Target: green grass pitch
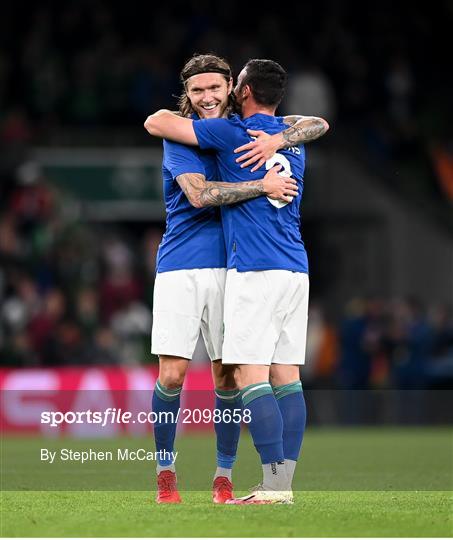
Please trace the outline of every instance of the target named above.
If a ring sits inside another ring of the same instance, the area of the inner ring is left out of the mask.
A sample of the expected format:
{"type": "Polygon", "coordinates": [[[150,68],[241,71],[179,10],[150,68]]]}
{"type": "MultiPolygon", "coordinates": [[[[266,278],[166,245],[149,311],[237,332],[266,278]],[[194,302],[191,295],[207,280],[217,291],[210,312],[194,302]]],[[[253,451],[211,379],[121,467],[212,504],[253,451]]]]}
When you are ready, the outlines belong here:
{"type": "MultiPolygon", "coordinates": [[[[451,430],[406,428],[328,429],[308,429],[296,481],[295,504],[291,506],[216,506],[211,503],[209,490],[215,463],[214,439],[212,435],[181,437],[177,444],[178,455],[177,466],[184,503],[180,505],[159,506],[154,503],[154,463],[117,463],[40,465],[37,458],[41,447],[106,450],[121,447],[152,447],[151,439],[59,440],[18,438],[2,440],[1,536],[71,537],[133,536],[152,537],[244,537],[377,536],[447,537],[453,535],[453,439],[451,430]]],[[[241,440],[234,478],[240,494],[259,480],[260,466],[249,437],[245,433],[241,440]]]]}

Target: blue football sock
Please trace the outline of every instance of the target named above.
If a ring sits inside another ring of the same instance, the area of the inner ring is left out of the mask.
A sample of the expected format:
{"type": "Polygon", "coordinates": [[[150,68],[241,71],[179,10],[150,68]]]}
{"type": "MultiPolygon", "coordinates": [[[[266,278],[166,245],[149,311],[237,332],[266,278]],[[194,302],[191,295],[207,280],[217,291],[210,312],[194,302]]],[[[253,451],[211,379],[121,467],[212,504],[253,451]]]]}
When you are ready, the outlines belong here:
{"type": "Polygon", "coordinates": [[[216,396],[215,409],[220,411],[220,422],[214,422],[214,424],[217,440],[217,467],[221,469],[232,469],[234,463],[236,459],[237,450],[241,426],[241,422],[236,422],[233,414],[235,409],[242,414],[242,403],[239,390],[223,390],[215,389],[216,396]]]}
{"type": "Polygon", "coordinates": [[[157,419],[154,425],[154,434],[156,449],[161,454],[158,454],[158,463],[160,467],[168,467],[173,465],[173,461],[169,454],[174,451],[174,444],[176,433],[176,419],[180,403],[180,395],[182,388],[170,389],[162,385],[158,380],[156,383],[152,399],[152,410],[157,415],[157,419]],[[166,417],[158,413],[172,413],[166,417]]]}
{"type": "Polygon", "coordinates": [[[260,456],[263,465],[284,461],[282,433],[283,429],[282,417],[271,387],[269,383],[259,383],[245,387],[241,392],[243,404],[243,419],[247,408],[250,412],[250,422],[248,426],[253,439],[254,444],[260,456]]]}
{"type": "Polygon", "coordinates": [[[300,381],[296,381],[292,383],[275,387],[273,389],[283,421],[283,447],[285,460],[290,460],[297,461],[299,456],[306,424],[306,408],[305,401],[302,389],[302,385],[300,381]]]}

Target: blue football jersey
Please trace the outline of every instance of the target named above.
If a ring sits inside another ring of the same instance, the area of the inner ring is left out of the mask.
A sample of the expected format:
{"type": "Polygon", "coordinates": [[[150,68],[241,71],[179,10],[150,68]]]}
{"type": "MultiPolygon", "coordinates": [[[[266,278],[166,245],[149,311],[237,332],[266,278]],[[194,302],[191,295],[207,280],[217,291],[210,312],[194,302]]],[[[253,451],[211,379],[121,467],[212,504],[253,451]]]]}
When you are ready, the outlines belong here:
{"type": "Polygon", "coordinates": [[[215,181],[219,179],[215,156],[213,152],[207,152],[196,148],[165,140],[162,145],[164,150],[162,169],[164,198],[166,209],[166,230],[158,250],[157,259],[157,272],[164,272],[184,269],[207,268],[226,268],[226,250],[219,208],[210,207],[198,209],[192,206],[176,180],[176,177],[182,174],[193,173],[203,174],[208,181],[215,181]]]}
{"type": "Polygon", "coordinates": [[[281,164],[286,175],[297,179],[299,192],[292,202],[282,207],[277,207],[276,203],[263,196],[236,204],[222,207],[222,216],[227,252],[227,268],[235,268],[239,271],[253,271],[279,269],[308,273],[308,264],[306,251],[300,233],[300,213],[299,209],[302,197],[305,162],[305,151],[303,145],[279,151],[258,170],[252,173],[249,169],[241,169],[236,160],[238,155],[233,153],[234,148],[244,145],[252,140],[246,129],[262,130],[270,134],[278,133],[287,128],[282,118],[263,114],[256,114],[244,119],[236,115],[228,119],[194,120],[194,129],[201,149],[216,149],[220,175],[222,180],[232,182],[251,181],[261,179],[270,168],[277,164],[281,164]]]}

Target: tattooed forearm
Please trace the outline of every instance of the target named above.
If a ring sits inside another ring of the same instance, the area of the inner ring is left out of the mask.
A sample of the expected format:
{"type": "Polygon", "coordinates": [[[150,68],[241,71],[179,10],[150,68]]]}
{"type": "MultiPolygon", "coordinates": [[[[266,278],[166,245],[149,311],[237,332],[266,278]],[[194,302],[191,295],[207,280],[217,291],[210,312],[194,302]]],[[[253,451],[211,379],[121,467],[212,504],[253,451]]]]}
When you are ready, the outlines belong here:
{"type": "Polygon", "coordinates": [[[257,197],[264,194],[264,189],[263,182],[259,181],[241,182],[237,183],[221,182],[212,182],[206,181],[204,176],[200,174],[190,173],[178,175],[177,180],[182,189],[193,206],[200,208],[208,206],[218,206],[228,204],[232,204],[257,197]]]}
{"type": "Polygon", "coordinates": [[[200,197],[203,206],[216,206],[228,204],[232,204],[260,196],[264,193],[263,183],[260,181],[252,181],[250,182],[241,182],[236,184],[232,183],[211,182],[207,182],[207,187],[201,192],[200,197]]]}
{"type": "Polygon", "coordinates": [[[323,135],[329,129],[329,125],[324,119],[316,117],[288,116],[284,118],[285,123],[290,124],[289,128],[282,132],[283,141],[286,148],[312,141],[323,135]]]}
{"type": "Polygon", "coordinates": [[[292,126],[297,122],[305,117],[298,115],[288,115],[283,117],[284,123],[290,126],[292,126]]]}

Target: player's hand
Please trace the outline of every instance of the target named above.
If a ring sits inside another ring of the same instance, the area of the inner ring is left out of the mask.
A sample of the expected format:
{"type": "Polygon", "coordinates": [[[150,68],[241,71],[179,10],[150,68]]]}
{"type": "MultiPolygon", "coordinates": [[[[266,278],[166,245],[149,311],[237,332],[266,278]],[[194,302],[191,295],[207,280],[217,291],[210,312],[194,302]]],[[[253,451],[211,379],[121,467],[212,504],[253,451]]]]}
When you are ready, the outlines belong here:
{"type": "Polygon", "coordinates": [[[247,167],[253,164],[255,164],[251,171],[254,172],[264,164],[268,159],[274,155],[281,145],[281,139],[280,134],[270,135],[263,131],[255,130],[247,130],[248,134],[257,139],[235,149],[234,153],[247,152],[236,159],[236,163],[241,163],[241,168],[247,167]]]}
{"type": "Polygon", "coordinates": [[[263,185],[265,193],[269,198],[279,200],[286,202],[292,202],[293,198],[298,195],[298,190],[297,181],[292,178],[280,175],[279,172],[282,168],[282,164],[278,164],[269,170],[263,179],[263,185]]]}

